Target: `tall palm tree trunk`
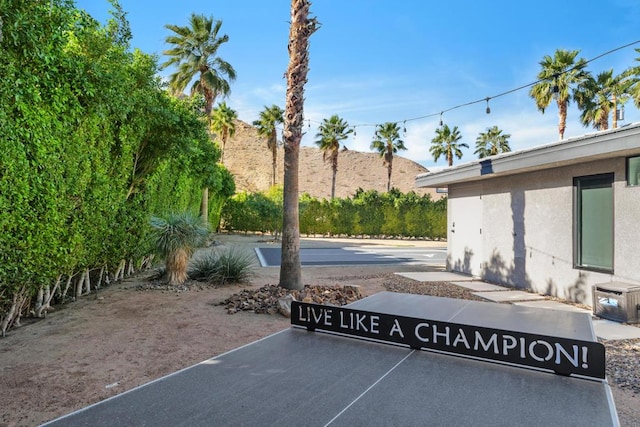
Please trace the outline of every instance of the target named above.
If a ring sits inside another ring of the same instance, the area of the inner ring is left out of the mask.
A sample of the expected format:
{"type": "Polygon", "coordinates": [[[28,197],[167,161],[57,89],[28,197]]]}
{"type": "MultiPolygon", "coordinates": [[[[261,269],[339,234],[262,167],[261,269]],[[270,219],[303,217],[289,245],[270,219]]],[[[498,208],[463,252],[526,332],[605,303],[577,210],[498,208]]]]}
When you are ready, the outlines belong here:
{"type": "Polygon", "coordinates": [[[276,185],[277,163],[277,136],[274,131],[272,135],[271,149],[272,151],[272,186],[276,185]]]}
{"type": "Polygon", "coordinates": [[[616,92],[612,93],[612,100],[611,98],[612,104],[612,129],[616,129],[617,127],[617,120],[618,116],[617,111],[617,97],[615,93],[616,92]]]}
{"type": "Polygon", "coordinates": [[[289,37],[289,63],[286,75],[287,81],[284,132],[284,174],[282,254],[279,285],[287,289],[303,289],[300,256],[299,214],[298,197],[299,187],[298,178],[300,141],[302,137],[304,98],[304,88],[307,78],[309,59],[308,55],[309,37],[317,28],[317,21],[313,18],[309,18],[310,0],[292,0],[291,7],[291,21],[289,37]]]}
{"type": "Polygon", "coordinates": [[[558,128],[559,132],[559,140],[563,140],[566,128],[566,124],[568,105],[566,101],[564,102],[558,101],[558,106],[559,124],[558,128]]]}
{"type": "Polygon", "coordinates": [[[336,179],[338,167],[337,162],[337,157],[335,157],[332,163],[332,177],[331,196],[332,201],[335,197],[336,179]]]}

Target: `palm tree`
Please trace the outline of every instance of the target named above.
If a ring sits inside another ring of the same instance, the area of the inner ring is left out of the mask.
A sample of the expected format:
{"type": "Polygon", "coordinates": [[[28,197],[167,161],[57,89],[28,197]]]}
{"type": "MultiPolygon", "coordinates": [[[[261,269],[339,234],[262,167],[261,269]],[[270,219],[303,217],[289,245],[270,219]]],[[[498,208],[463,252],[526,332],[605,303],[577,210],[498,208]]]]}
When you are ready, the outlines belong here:
{"type": "MultiPolygon", "coordinates": [[[[223,163],[224,150],[228,137],[232,137],[235,133],[235,120],[237,116],[235,110],[231,109],[223,102],[216,107],[212,112],[210,122],[210,130],[220,138],[221,146],[220,163],[223,163]]],[[[208,196],[209,190],[206,186],[203,190],[201,205],[201,217],[204,222],[208,224],[208,210],[209,212],[208,196]]]]}
{"type": "Polygon", "coordinates": [[[284,112],[281,108],[274,104],[270,107],[265,106],[263,111],[260,112],[259,119],[253,122],[253,125],[257,127],[258,134],[267,138],[267,148],[271,151],[272,157],[272,185],[276,185],[277,153],[277,124],[282,124],[284,120],[283,116],[284,112]]]}
{"type": "Polygon", "coordinates": [[[378,152],[383,159],[383,165],[387,167],[388,173],[387,191],[389,191],[391,186],[391,178],[393,166],[393,156],[399,150],[405,150],[404,141],[400,139],[400,129],[397,123],[389,122],[377,126],[374,134],[374,138],[371,144],[370,148],[378,152]]]}
{"type": "Polygon", "coordinates": [[[202,223],[200,219],[188,213],[174,214],[165,219],[156,217],[151,219],[152,234],[155,240],[156,251],[165,259],[167,282],[172,286],[180,285],[184,283],[188,277],[187,272],[188,263],[191,256],[195,250],[204,240],[208,234],[207,227],[202,223]]]}
{"type": "Polygon", "coordinates": [[[237,119],[237,115],[236,111],[227,106],[226,102],[222,102],[212,111],[210,128],[212,132],[216,134],[221,143],[221,150],[220,163],[224,164],[224,155],[226,143],[229,138],[234,136],[235,132],[235,120],[237,119]]]}
{"type": "Polygon", "coordinates": [[[509,134],[502,134],[502,131],[496,126],[492,126],[484,132],[480,133],[476,140],[476,150],[473,154],[478,154],[479,158],[483,158],[511,151],[508,140],[512,136],[509,134]]]}
{"type": "Polygon", "coordinates": [[[222,21],[192,13],[190,19],[190,26],[179,26],[168,24],[164,27],[176,33],[165,38],[165,41],[174,47],[162,53],[170,57],[161,67],[166,68],[172,65],[177,65],[178,70],[169,77],[169,86],[175,94],[182,93],[187,86],[194,78],[196,79],[191,88],[191,94],[200,93],[205,97],[205,115],[209,118],[214,102],[218,95],[226,96],[231,92],[229,83],[236,79],[236,72],[230,64],[217,56],[218,48],[229,40],[227,35],[218,36],[221,27],[222,21]]]}
{"type": "Polygon", "coordinates": [[[618,103],[624,103],[628,98],[629,87],[633,84],[633,80],[629,74],[625,72],[616,76],[613,75],[613,70],[612,69],[599,73],[595,78],[590,75],[576,88],[573,96],[582,112],[581,115],[581,121],[585,127],[591,125],[596,129],[601,130],[605,130],[609,128],[609,114],[612,113],[612,127],[617,129],[617,119],[616,112],[618,103]]]}
{"type": "Polygon", "coordinates": [[[436,129],[436,135],[432,140],[432,145],[429,150],[434,157],[434,161],[437,162],[440,156],[444,156],[448,162],[448,166],[453,166],[453,160],[454,154],[459,160],[462,156],[461,147],[469,148],[466,143],[457,143],[462,137],[456,125],[451,129],[446,124],[441,127],[436,129]]]}
{"type": "Polygon", "coordinates": [[[316,135],[317,140],[315,142],[323,153],[323,160],[330,162],[332,169],[331,199],[335,199],[335,190],[336,178],[338,167],[338,158],[340,146],[340,142],[346,139],[353,129],[349,128],[348,123],[337,115],[333,115],[328,119],[324,119],[319,128],[319,131],[316,135]]]}
{"type": "Polygon", "coordinates": [[[558,127],[559,133],[559,138],[563,139],[566,127],[567,110],[571,97],[571,90],[582,81],[586,78],[587,74],[584,70],[587,62],[582,58],[576,61],[579,50],[570,51],[559,49],[555,52],[554,57],[546,55],[540,63],[542,68],[537,77],[540,81],[532,86],[529,94],[535,101],[538,109],[543,113],[554,98],[558,106],[559,123],[558,127]]]}
{"type": "Polygon", "coordinates": [[[298,201],[299,193],[298,171],[299,167],[299,155],[304,115],[304,86],[306,82],[309,66],[309,38],[317,29],[319,24],[316,18],[309,18],[310,0],[291,0],[291,16],[288,48],[289,52],[289,63],[286,73],[287,83],[283,138],[284,142],[283,228],[282,233],[282,250],[279,286],[288,289],[303,289],[300,255],[299,209],[298,201]]]}
{"type": "MultiPolygon", "coordinates": [[[[629,80],[629,84],[628,91],[629,95],[633,98],[636,107],[640,108],[640,65],[636,65],[631,67],[623,73],[629,80]]],[[[636,52],[640,54],[640,48],[635,48],[636,52]]],[[[636,58],[636,62],[640,62],[640,57],[636,58]]]]}

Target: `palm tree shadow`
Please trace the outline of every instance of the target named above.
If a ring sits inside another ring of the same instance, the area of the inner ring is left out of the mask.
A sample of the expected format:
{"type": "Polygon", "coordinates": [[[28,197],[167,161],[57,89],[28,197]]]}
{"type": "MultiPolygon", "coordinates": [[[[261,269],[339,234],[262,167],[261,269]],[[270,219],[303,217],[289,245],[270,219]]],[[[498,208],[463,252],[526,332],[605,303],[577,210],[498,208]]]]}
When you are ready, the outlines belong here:
{"type": "Polygon", "coordinates": [[[471,267],[471,260],[474,254],[473,250],[465,246],[463,259],[458,259],[452,263],[450,254],[447,258],[447,270],[459,272],[466,274],[472,274],[471,267]]]}
{"type": "Polygon", "coordinates": [[[523,190],[515,190],[511,192],[512,233],[513,262],[508,263],[495,247],[488,261],[483,265],[482,274],[483,279],[493,283],[503,284],[521,289],[531,289],[531,281],[527,274],[526,267],[525,218],[525,196],[523,190]]]}

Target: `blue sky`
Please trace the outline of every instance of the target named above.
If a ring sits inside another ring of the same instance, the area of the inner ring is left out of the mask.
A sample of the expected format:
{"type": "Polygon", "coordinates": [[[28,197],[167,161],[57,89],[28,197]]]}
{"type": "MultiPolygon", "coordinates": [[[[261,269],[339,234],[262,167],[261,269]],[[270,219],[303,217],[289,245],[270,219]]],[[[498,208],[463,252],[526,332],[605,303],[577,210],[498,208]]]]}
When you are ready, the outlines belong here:
{"type": "MultiPolygon", "coordinates": [[[[305,127],[304,145],[312,145],[321,120],[336,113],[356,128],[356,134],[343,143],[351,150],[368,151],[376,124],[391,121],[400,123],[407,151],[398,153],[429,168],[445,166],[444,158],[435,163],[428,150],[439,123],[441,111],[508,91],[535,81],[541,59],[559,49],[581,50],[580,56],[588,60],[615,48],[640,40],[640,3],[636,0],[569,0],[507,1],[351,0],[314,0],[310,11],[323,24],[310,40],[310,70],[305,92],[305,127]]],[[[168,46],[163,42],[169,33],[164,24],[187,25],[191,12],[211,15],[223,21],[222,30],[231,39],[219,49],[219,56],[232,64],[238,75],[227,103],[243,121],[251,123],[266,105],[276,104],[284,108],[286,85],[284,77],[288,61],[287,47],[290,15],[290,0],[252,0],[219,2],[190,0],[120,0],[130,22],[133,34],[132,46],[160,56],[168,46]]],[[[443,121],[451,127],[457,126],[469,147],[457,164],[475,159],[475,138],[493,124],[511,135],[510,146],[516,150],[557,141],[557,109],[553,103],[542,115],[528,95],[528,88],[489,101],[491,114],[485,113],[486,101],[443,113],[443,121]]],[[[613,68],[616,74],[637,63],[639,43],[591,62],[587,68],[594,74],[613,68]]],[[[107,19],[110,6],[107,0],[80,0],[75,3],[103,23],[107,19]]],[[[570,108],[565,139],[594,131],[580,124],[578,109],[570,108]]],[[[640,113],[631,101],[626,104],[624,124],[640,120],[640,113]]]]}

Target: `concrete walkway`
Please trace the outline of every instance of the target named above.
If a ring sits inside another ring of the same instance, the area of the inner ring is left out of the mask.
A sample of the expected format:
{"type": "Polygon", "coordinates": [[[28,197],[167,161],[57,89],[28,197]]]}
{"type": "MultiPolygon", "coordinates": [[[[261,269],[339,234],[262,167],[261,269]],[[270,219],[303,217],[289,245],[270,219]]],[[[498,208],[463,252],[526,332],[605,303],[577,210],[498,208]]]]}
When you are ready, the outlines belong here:
{"type": "MultiPolygon", "coordinates": [[[[408,273],[395,273],[401,276],[422,282],[438,282],[447,281],[470,290],[473,294],[491,302],[506,303],[527,307],[555,310],[582,312],[592,315],[592,311],[567,303],[548,299],[541,295],[483,282],[471,276],[450,272],[410,272],[408,273]]],[[[640,328],[592,316],[592,322],[596,336],[600,339],[607,340],[613,340],[636,339],[640,338],[640,328]]]]}

